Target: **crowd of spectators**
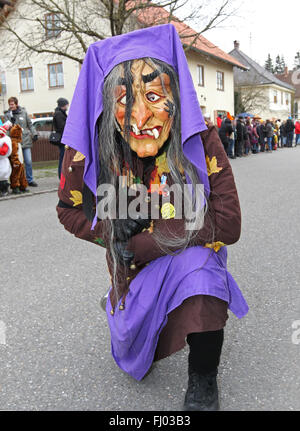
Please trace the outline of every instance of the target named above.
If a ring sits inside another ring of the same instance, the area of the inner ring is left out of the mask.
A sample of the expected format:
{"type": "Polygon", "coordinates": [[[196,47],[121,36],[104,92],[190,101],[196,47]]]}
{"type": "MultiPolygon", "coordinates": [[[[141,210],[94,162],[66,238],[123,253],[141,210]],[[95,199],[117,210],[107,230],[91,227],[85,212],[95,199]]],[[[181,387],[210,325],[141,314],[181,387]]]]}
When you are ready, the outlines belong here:
{"type": "Polygon", "coordinates": [[[251,154],[256,154],[262,152],[267,152],[271,153],[279,148],[285,147],[292,148],[295,141],[295,146],[300,144],[300,121],[296,120],[295,124],[291,117],[284,121],[278,120],[264,120],[258,117],[245,117],[239,116],[233,119],[227,116],[223,117],[219,116],[217,120],[217,125],[221,141],[228,156],[233,159],[240,157],[245,157],[251,154]]]}

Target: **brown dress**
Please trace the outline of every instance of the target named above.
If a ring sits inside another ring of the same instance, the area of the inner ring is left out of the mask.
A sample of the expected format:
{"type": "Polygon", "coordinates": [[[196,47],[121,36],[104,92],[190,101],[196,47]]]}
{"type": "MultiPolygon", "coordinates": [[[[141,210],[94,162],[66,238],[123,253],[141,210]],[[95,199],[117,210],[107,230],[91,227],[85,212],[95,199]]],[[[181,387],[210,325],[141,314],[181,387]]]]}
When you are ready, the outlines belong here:
{"type": "MultiPolygon", "coordinates": [[[[203,227],[199,231],[190,246],[202,245],[217,250],[222,246],[232,244],[239,240],[241,227],[241,212],[235,183],[230,164],[215,127],[210,125],[201,135],[206,157],[207,167],[211,191],[209,199],[209,210],[205,215],[203,227]]],[[[227,319],[228,304],[218,298],[211,296],[199,295],[190,297],[168,315],[168,322],[161,332],[156,350],[155,360],[161,359],[179,350],[185,346],[186,335],[194,332],[215,331],[224,327],[227,319]]],[[[109,242],[103,221],[98,221],[94,230],[91,230],[91,223],[86,217],[82,208],[82,199],[84,164],[84,156],[70,148],[66,148],[63,164],[60,187],[58,193],[60,201],[57,207],[58,216],[60,221],[66,229],[77,237],[102,246],[109,242]]],[[[128,248],[134,252],[134,259],[135,269],[128,269],[120,265],[118,266],[116,283],[118,290],[125,298],[130,286],[130,282],[148,263],[164,254],[154,239],[152,232],[157,229],[164,234],[175,232],[184,235],[184,220],[176,219],[164,219],[162,217],[154,221],[151,228],[130,238],[128,248]]],[[[109,251],[107,254],[108,269],[112,275],[112,264],[109,251]]],[[[117,303],[112,291],[110,298],[113,307],[117,303]]],[[[167,184],[170,185],[170,177],[167,184]]]]}
{"type": "Polygon", "coordinates": [[[10,179],[11,188],[14,189],[18,187],[21,191],[27,190],[28,184],[26,177],[25,170],[24,166],[19,159],[18,150],[20,141],[22,143],[22,128],[18,125],[16,125],[11,128],[10,135],[12,143],[12,151],[10,156],[10,160],[12,167],[12,171],[10,179]]]}

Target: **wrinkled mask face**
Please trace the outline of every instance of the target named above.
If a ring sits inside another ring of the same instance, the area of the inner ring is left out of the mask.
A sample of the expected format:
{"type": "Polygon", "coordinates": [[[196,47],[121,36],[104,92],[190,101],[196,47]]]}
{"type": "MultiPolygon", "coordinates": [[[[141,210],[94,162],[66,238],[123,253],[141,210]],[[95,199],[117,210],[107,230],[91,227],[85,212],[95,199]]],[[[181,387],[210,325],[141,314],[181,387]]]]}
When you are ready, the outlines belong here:
{"type": "MultiPolygon", "coordinates": [[[[133,81],[132,86],[132,91],[133,101],[130,120],[130,133],[129,143],[130,147],[138,156],[142,158],[156,155],[168,138],[173,120],[174,108],[174,104],[173,97],[170,85],[170,77],[165,73],[161,73],[143,60],[134,60],[131,68],[131,72],[133,81]]],[[[125,85],[118,85],[115,90],[116,101],[115,112],[115,116],[122,136],[125,137],[126,88],[125,85]]]]}

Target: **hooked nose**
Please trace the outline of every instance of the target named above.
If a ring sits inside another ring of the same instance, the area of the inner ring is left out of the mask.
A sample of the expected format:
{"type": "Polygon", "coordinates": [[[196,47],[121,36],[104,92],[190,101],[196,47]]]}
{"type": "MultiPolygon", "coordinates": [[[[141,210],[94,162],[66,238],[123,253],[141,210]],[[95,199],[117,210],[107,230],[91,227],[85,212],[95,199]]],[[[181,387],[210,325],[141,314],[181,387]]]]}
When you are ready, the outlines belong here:
{"type": "Polygon", "coordinates": [[[147,122],[152,115],[152,113],[143,100],[139,96],[135,101],[132,107],[132,114],[131,114],[136,123],[137,127],[141,130],[143,127],[147,122]]]}

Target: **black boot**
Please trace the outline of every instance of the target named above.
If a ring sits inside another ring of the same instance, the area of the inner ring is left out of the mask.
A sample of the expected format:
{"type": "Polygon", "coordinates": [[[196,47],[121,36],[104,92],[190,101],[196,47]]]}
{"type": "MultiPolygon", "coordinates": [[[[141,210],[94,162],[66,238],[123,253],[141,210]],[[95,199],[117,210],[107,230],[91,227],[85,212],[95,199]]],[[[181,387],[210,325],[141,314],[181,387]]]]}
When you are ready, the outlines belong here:
{"type": "Polygon", "coordinates": [[[184,407],[184,411],[218,411],[220,407],[219,406],[218,389],[216,377],[217,375],[217,370],[206,374],[200,374],[194,371],[189,371],[189,375],[188,388],[185,396],[184,407]]]}
{"type": "Polygon", "coordinates": [[[21,194],[21,190],[20,192],[19,187],[14,187],[16,188],[12,188],[12,194],[21,194]]]}
{"type": "Polygon", "coordinates": [[[218,390],[217,381],[217,376],[224,336],[224,331],[223,329],[215,331],[189,334],[187,340],[190,347],[190,351],[188,361],[188,372],[189,376],[188,387],[185,398],[184,406],[184,410],[189,411],[214,411],[219,410],[218,390]]]}

